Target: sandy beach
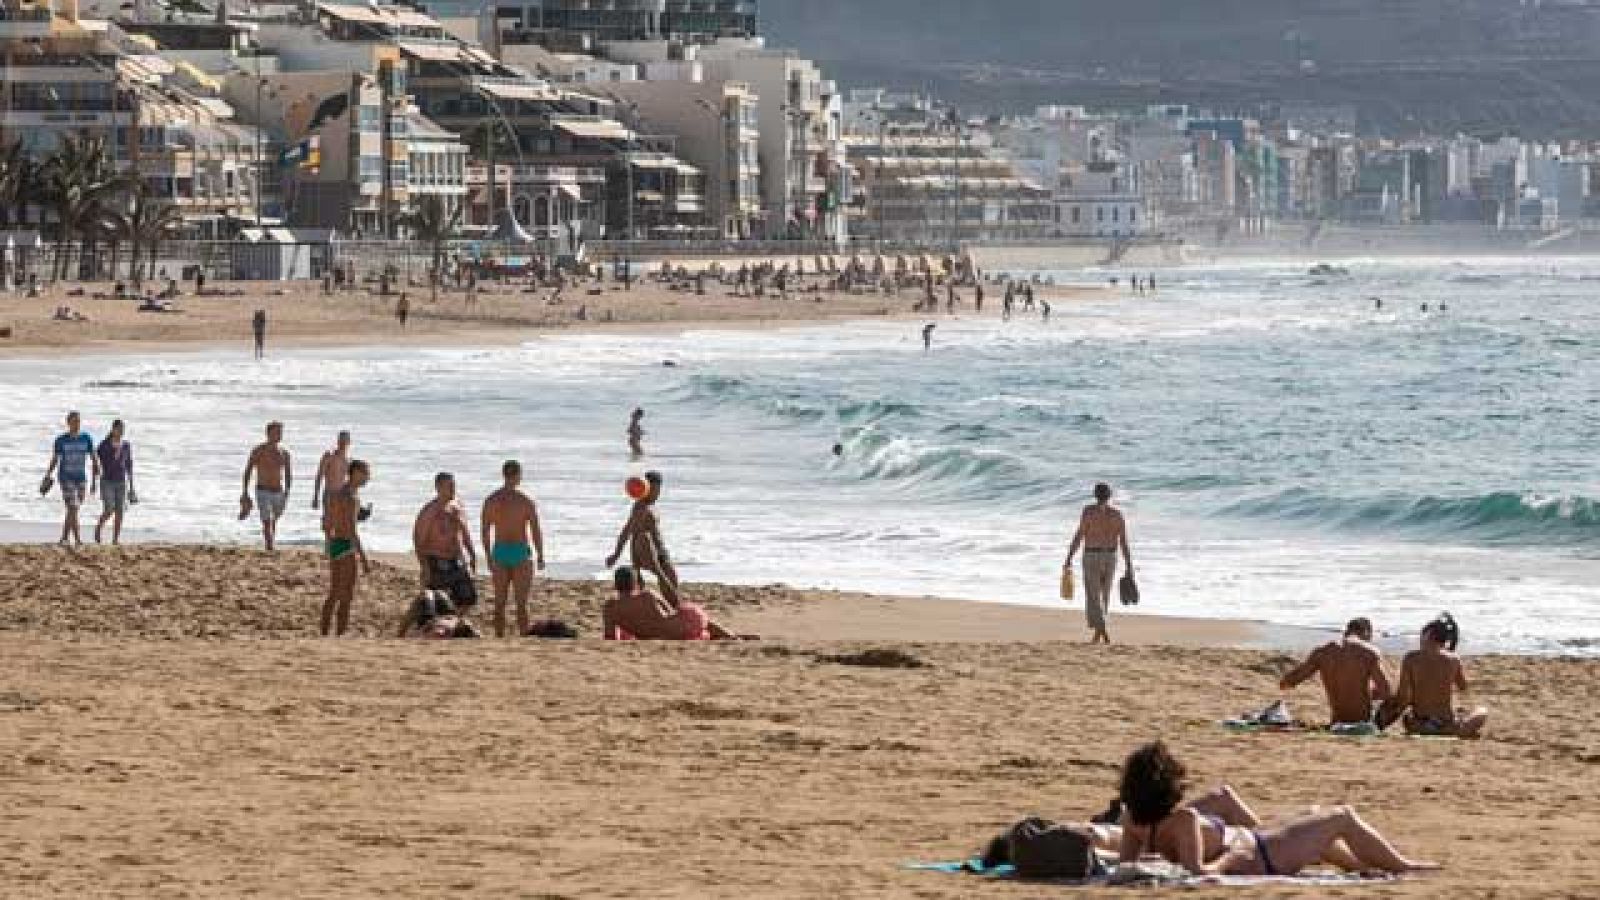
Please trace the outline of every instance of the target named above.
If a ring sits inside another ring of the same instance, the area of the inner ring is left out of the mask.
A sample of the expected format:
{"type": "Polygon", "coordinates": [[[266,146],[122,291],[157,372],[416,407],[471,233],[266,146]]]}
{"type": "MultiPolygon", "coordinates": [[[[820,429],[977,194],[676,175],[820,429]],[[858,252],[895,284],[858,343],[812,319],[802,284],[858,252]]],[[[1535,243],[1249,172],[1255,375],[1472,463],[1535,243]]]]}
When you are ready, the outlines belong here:
{"type": "MultiPolygon", "coordinates": [[[[1338,889],[1335,896],[1592,896],[1600,886],[1592,837],[1600,830],[1594,697],[1600,666],[1550,658],[1475,658],[1476,698],[1496,710],[1491,738],[1478,744],[1403,740],[1351,741],[1311,735],[1230,736],[1214,720],[1264,704],[1289,658],[1279,651],[1162,646],[1091,648],[1077,642],[1078,614],[962,604],[929,613],[928,601],[817,594],[776,588],[693,587],[695,595],[739,630],[764,630],[762,644],[692,646],[566,642],[317,641],[304,637],[320,596],[322,567],[309,554],[161,547],[81,551],[10,545],[0,561],[17,579],[0,598],[0,649],[9,663],[0,699],[0,776],[9,798],[0,844],[7,896],[326,897],[469,895],[547,897],[1041,897],[1055,890],[906,871],[904,863],[964,857],[991,832],[1027,812],[1066,818],[1098,810],[1113,793],[1118,760],[1136,743],[1161,734],[1186,755],[1202,784],[1227,779],[1270,816],[1318,802],[1353,802],[1407,851],[1446,864],[1442,875],[1338,889]],[[849,629],[893,614],[897,641],[849,629]],[[979,639],[948,643],[950,624],[964,615],[979,639]],[[1044,616],[1062,620],[1060,634],[1039,633],[1044,616]]],[[[382,565],[357,602],[360,634],[381,634],[413,581],[410,570],[382,565]]],[[[539,608],[589,630],[605,586],[560,584],[540,591],[539,608]]],[[[1318,693],[1296,694],[1302,716],[1322,714],[1318,693]]],[[[1270,891],[1273,896],[1329,896],[1305,888],[1270,891]]],[[[1209,636],[1219,644],[1251,640],[1238,631],[1209,636]]],[[[1240,896],[1238,889],[1184,892],[1184,896],[1240,896]]],[[[1164,623],[1170,638],[1190,631],[1185,623],[1164,623]]]]}
{"type": "MultiPolygon", "coordinates": [[[[426,285],[405,288],[411,306],[409,321],[403,328],[395,316],[400,289],[386,298],[366,289],[324,295],[316,282],[226,282],[208,285],[204,296],[193,296],[192,284],[171,313],[140,313],[136,301],[111,299],[111,285],[92,284],[77,288],[56,286],[31,299],[19,293],[0,294],[0,332],[10,328],[10,337],[0,337],[0,354],[52,352],[66,347],[113,352],[158,344],[251,343],[251,315],[260,308],[268,314],[268,347],[313,344],[495,344],[521,340],[536,333],[714,325],[722,327],[911,315],[921,292],[909,288],[895,295],[804,290],[759,298],[734,296],[730,287],[712,283],[704,296],[652,280],[637,281],[630,289],[611,281],[566,289],[558,302],[552,302],[553,289],[485,282],[473,298],[464,291],[442,291],[435,303],[426,285]],[[57,321],[52,316],[63,305],[86,317],[85,321],[57,321]]],[[[1103,294],[1099,288],[1045,287],[1038,290],[1039,299],[1055,303],[1103,294]]],[[[999,315],[1001,289],[987,285],[985,314],[999,315]]],[[[961,288],[959,314],[971,314],[972,288],[961,288]]]]}

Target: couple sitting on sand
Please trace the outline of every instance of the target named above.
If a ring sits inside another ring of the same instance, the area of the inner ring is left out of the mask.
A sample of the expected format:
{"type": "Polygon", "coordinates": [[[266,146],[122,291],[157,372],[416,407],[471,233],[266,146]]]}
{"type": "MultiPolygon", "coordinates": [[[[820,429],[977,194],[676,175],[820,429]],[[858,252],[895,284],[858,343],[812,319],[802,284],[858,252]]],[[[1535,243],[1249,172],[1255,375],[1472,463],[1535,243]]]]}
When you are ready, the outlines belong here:
{"type": "MultiPolygon", "coordinates": [[[[1108,812],[1091,822],[1055,826],[1055,853],[1066,859],[1087,861],[1082,871],[1058,871],[1060,877],[1088,877],[1095,874],[1092,849],[1114,855],[1123,863],[1136,863],[1147,856],[1159,857],[1199,876],[1293,876],[1324,863],[1348,872],[1398,874],[1439,869],[1436,864],[1408,859],[1349,806],[1314,807],[1273,827],[1263,827],[1259,818],[1231,787],[1224,787],[1186,803],[1187,769],[1160,740],[1136,749],[1124,762],[1118,797],[1108,812]]],[[[1017,861],[1015,830],[992,841],[984,857],[984,869],[1017,861]]]]}
{"type": "Polygon", "coordinates": [[[1450,614],[1442,614],[1422,629],[1419,649],[1404,656],[1397,688],[1393,688],[1381,652],[1372,644],[1373,626],[1365,617],[1351,620],[1343,638],[1318,647],[1300,665],[1283,676],[1279,688],[1286,692],[1319,675],[1326,691],[1333,730],[1350,731],[1364,727],[1375,733],[1400,720],[1408,734],[1476,739],[1482,735],[1488,716],[1486,709],[1457,709],[1454,704],[1455,691],[1467,692],[1469,685],[1463,662],[1456,654],[1460,630],[1450,614]]]}

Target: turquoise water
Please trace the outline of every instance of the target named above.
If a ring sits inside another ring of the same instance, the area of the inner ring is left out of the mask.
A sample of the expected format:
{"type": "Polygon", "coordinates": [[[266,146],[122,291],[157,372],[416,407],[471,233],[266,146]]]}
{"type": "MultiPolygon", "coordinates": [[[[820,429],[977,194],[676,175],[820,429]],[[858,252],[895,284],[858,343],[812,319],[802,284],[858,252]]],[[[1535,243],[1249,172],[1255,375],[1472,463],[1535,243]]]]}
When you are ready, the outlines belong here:
{"type": "MultiPolygon", "coordinates": [[[[82,408],[91,422],[128,417],[148,474],[136,523],[157,537],[248,541],[251,532],[228,518],[242,456],[267,416],[285,419],[303,469],[339,426],[356,430],[358,451],[376,464],[374,540],[399,550],[434,469],[456,470],[470,499],[482,496],[506,455],[528,462],[545,509],[558,573],[595,575],[624,509],[619,482],[633,471],[622,438],[628,408],[647,408],[649,465],[667,473],[667,537],[689,578],[797,584],[1053,604],[1055,575],[1076,511],[1097,479],[1113,482],[1130,517],[1148,612],[1249,618],[1326,627],[1363,613],[1391,633],[1409,633],[1444,608],[1463,620],[1468,648],[1590,653],[1600,649],[1600,516],[1592,447],[1600,417],[1600,262],[1353,263],[1349,277],[1317,281],[1301,263],[1162,271],[1159,296],[1116,293],[1058,307],[1052,321],[941,318],[932,353],[923,353],[915,321],[681,335],[560,337],[505,349],[303,351],[256,366],[239,353],[0,363],[16,401],[0,412],[0,462],[6,518],[43,521],[54,508],[30,495],[54,420],[65,404],[82,408]]],[[[287,523],[295,540],[316,538],[309,510],[287,523]]],[[[1064,616],[1062,637],[1080,638],[1079,619],[1064,616]]]]}

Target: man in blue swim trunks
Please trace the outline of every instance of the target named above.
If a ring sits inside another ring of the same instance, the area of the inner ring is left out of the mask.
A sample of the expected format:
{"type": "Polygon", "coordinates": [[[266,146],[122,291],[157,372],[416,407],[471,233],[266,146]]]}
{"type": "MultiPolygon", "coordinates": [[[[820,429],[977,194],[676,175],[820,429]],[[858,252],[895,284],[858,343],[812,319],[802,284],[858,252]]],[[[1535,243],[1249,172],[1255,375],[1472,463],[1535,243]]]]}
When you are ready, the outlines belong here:
{"type": "Polygon", "coordinates": [[[503,465],[504,486],[485,499],[481,514],[483,547],[489,548],[494,596],[496,637],[506,637],[505,609],[508,591],[515,588],[518,635],[526,635],[529,628],[529,602],[534,574],[545,567],[544,544],[536,505],[533,499],[521,491],[522,466],[513,459],[503,465]]]}
{"type": "Polygon", "coordinates": [[[93,493],[101,475],[99,463],[92,438],[81,430],[81,416],[74,410],[67,415],[67,431],[56,437],[41,493],[47,493],[53,476],[58,480],[65,508],[65,516],[59,541],[62,546],[68,546],[70,541],[78,546],[82,545],[79,523],[79,510],[86,496],[93,493]],[[93,480],[89,478],[85,467],[93,467],[93,480]]]}

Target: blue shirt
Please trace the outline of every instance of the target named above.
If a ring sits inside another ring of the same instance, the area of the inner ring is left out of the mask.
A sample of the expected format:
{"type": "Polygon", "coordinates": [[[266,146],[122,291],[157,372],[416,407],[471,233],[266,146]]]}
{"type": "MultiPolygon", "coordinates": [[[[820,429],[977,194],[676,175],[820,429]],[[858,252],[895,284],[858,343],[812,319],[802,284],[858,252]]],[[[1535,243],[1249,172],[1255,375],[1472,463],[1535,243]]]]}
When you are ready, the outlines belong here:
{"type": "Polygon", "coordinates": [[[94,443],[88,434],[80,431],[77,435],[62,434],[55,440],[54,449],[59,458],[58,477],[61,482],[87,483],[86,464],[89,457],[94,451],[94,443]]]}

